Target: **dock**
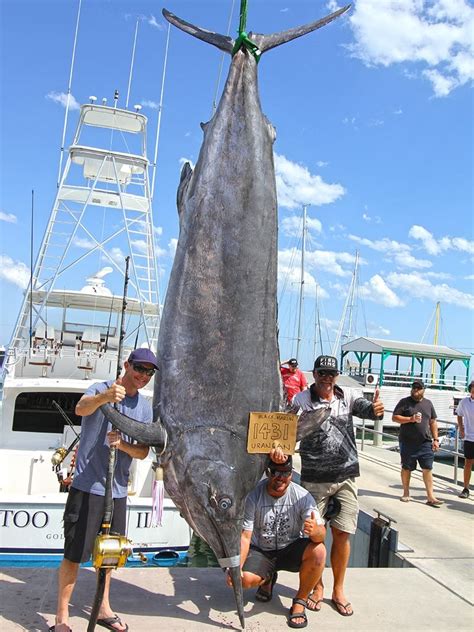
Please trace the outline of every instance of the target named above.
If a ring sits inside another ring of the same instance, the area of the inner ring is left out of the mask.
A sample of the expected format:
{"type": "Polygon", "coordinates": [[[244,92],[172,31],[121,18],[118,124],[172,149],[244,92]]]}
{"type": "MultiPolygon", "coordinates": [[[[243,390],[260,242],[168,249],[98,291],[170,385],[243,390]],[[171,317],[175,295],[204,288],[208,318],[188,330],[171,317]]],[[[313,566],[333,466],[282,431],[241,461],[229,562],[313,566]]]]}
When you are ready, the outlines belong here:
{"type": "MultiPolygon", "coordinates": [[[[341,617],[330,604],[332,578],[330,569],[325,570],[324,579],[326,589],[325,600],[319,613],[308,612],[308,629],[330,629],[338,631],[431,632],[466,631],[474,629],[474,501],[458,499],[461,486],[449,481],[453,471],[452,465],[435,463],[435,471],[443,477],[435,479],[435,495],[445,503],[438,509],[427,506],[421,474],[412,474],[411,503],[400,503],[401,490],[399,454],[366,445],[360,454],[361,476],[358,482],[361,510],[375,516],[374,509],[390,516],[399,535],[399,554],[408,568],[349,568],[346,577],[346,593],[355,608],[353,617],[341,617]]],[[[111,603],[131,631],[159,629],[180,632],[240,629],[232,592],[226,585],[223,571],[217,568],[123,568],[113,573],[111,603]]],[[[56,604],[56,570],[43,568],[2,568],[0,576],[2,582],[0,624],[2,632],[47,630],[53,623],[56,604]]],[[[286,616],[298,583],[297,574],[280,572],[271,603],[263,604],[253,601],[253,590],[245,594],[246,630],[253,632],[288,630],[286,616]]],[[[81,569],[71,604],[70,626],[74,632],[85,632],[95,588],[95,572],[91,569],[81,569]]]]}

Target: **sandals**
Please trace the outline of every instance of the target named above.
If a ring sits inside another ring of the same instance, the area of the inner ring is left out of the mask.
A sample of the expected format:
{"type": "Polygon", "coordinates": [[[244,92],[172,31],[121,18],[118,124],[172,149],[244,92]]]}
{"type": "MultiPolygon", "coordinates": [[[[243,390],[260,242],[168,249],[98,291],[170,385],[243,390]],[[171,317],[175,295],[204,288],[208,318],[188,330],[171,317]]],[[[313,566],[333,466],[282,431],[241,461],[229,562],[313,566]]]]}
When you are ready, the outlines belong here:
{"type": "Polygon", "coordinates": [[[271,601],[273,594],[273,588],[276,582],[278,577],[278,573],[274,572],[271,579],[271,582],[267,582],[258,587],[255,595],[255,599],[260,602],[267,602],[271,601]],[[267,586],[270,585],[270,591],[263,590],[263,586],[267,586]]]}
{"type": "Polygon", "coordinates": [[[346,617],[351,616],[355,613],[352,609],[352,605],[350,602],[344,603],[334,600],[336,599],[331,599],[332,604],[340,615],[346,617]],[[348,610],[349,606],[351,609],[350,613],[348,610]]]}
{"type": "Polygon", "coordinates": [[[308,597],[307,602],[307,609],[313,612],[319,612],[321,609],[321,604],[322,604],[324,600],[323,598],[319,599],[314,599],[313,596],[315,592],[316,591],[312,591],[308,597]]]}
{"type": "Polygon", "coordinates": [[[298,598],[294,598],[292,601],[292,605],[288,617],[288,626],[292,628],[302,628],[306,627],[308,623],[307,616],[305,611],[298,613],[293,613],[292,611],[295,604],[303,605],[306,609],[307,602],[305,600],[298,598]],[[295,619],[304,619],[299,623],[295,623],[295,619]]]}

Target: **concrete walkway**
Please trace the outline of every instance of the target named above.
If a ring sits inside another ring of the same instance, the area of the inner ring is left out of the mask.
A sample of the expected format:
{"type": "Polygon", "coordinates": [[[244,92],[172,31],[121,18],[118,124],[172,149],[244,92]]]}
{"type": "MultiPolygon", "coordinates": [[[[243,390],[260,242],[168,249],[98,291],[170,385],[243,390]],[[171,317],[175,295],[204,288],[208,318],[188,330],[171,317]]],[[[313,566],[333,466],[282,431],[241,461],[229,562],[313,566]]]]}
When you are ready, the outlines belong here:
{"type": "MultiPolygon", "coordinates": [[[[401,554],[415,567],[391,569],[349,568],[346,577],[346,592],[354,605],[355,615],[349,618],[342,618],[330,604],[332,581],[330,569],[325,572],[326,598],[320,613],[308,613],[310,630],[317,628],[344,632],[375,631],[393,632],[450,631],[462,632],[474,629],[473,587],[474,529],[473,515],[474,503],[456,498],[461,488],[444,481],[435,483],[435,494],[446,503],[439,510],[426,506],[423,483],[416,473],[413,478],[412,503],[402,503],[398,500],[401,494],[398,454],[368,446],[361,455],[360,502],[363,510],[373,515],[375,508],[394,518],[403,550],[401,554]]],[[[112,603],[132,632],[142,630],[187,631],[239,629],[232,592],[225,585],[223,572],[219,569],[156,568],[126,569],[115,571],[112,586],[112,603]]],[[[7,632],[18,630],[46,630],[54,621],[56,594],[56,569],[1,569],[0,630],[7,632]]],[[[281,572],[270,604],[253,603],[253,592],[246,593],[246,629],[255,632],[287,630],[286,615],[297,586],[297,575],[281,572]]],[[[85,632],[95,588],[95,572],[82,568],[71,605],[71,626],[74,632],[85,632]]]]}

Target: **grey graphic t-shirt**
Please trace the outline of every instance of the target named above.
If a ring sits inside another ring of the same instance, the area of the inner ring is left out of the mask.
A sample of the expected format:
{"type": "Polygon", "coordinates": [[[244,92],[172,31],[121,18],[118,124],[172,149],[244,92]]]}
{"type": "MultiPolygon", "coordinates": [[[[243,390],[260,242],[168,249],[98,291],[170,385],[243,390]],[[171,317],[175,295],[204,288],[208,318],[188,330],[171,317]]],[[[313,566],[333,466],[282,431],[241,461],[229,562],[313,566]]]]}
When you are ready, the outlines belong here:
{"type": "Polygon", "coordinates": [[[267,480],[262,480],[248,496],[246,501],[243,530],[252,531],[251,544],[263,550],[279,550],[284,548],[301,537],[305,537],[302,531],[304,521],[314,512],[318,524],[325,524],[318,511],[314,499],[310,493],[299,485],[291,482],[284,496],[277,498],[271,496],[266,492],[267,480]]]}

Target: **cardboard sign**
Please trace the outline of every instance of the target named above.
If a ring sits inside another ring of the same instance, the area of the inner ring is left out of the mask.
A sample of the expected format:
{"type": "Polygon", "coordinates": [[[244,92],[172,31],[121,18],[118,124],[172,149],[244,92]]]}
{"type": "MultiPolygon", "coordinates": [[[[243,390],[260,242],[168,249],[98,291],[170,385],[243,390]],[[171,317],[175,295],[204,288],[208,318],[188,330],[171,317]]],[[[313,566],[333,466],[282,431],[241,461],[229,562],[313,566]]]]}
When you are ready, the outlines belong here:
{"type": "Polygon", "coordinates": [[[250,414],[247,449],[248,453],[264,453],[268,454],[273,448],[280,447],[287,454],[294,454],[296,442],[297,415],[293,414],[273,412],[264,413],[252,412],[250,414]]]}

